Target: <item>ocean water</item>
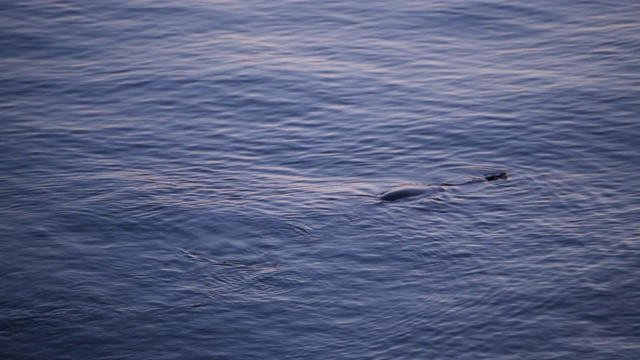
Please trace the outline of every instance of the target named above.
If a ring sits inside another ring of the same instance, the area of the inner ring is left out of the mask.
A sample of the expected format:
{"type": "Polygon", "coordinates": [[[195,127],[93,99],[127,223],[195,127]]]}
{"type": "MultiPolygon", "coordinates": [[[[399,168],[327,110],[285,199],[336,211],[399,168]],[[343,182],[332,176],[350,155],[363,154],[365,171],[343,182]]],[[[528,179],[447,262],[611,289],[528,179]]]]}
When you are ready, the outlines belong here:
{"type": "Polygon", "coordinates": [[[640,359],[640,4],[636,1],[328,1],[204,0],[170,1],[120,0],[103,2],[8,0],[0,7],[0,358],[11,359],[640,359]],[[381,201],[378,195],[396,187],[425,188],[424,194],[394,202],[381,201]],[[509,178],[482,182],[484,176],[507,170],[509,178]]]}

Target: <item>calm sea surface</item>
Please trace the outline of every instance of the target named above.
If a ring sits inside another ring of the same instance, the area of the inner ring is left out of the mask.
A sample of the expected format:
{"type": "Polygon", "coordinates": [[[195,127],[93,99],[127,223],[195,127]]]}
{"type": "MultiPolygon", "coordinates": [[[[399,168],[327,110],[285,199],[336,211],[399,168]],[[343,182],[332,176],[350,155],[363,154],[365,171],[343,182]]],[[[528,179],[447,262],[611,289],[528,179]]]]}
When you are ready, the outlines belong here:
{"type": "Polygon", "coordinates": [[[636,1],[264,1],[58,1],[8,0],[0,4],[0,358],[11,359],[640,359],[640,4],[636,1]],[[395,202],[380,201],[378,194],[401,186],[426,188],[423,195],[395,202]],[[436,184],[472,181],[505,170],[509,178],[450,187],[436,184]]]}

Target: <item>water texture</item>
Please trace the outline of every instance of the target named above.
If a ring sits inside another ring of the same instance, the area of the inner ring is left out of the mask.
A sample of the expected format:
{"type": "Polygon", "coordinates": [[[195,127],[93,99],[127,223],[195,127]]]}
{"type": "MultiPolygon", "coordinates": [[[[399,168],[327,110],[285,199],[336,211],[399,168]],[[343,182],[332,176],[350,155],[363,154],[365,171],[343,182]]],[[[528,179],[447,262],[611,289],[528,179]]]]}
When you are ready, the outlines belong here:
{"type": "Polygon", "coordinates": [[[96,1],[3,1],[0,8],[0,355],[4,359],[640,359],[640,21],[640,5],[635,1],[322,1],[96,1]],[[433,186],[422,196],[397,202],[382,202],[378,195],[401,186],[433,186]],[[496,171],[508,171],[509,178],[444,188],[436,184],[462,183],[496,171]]]}

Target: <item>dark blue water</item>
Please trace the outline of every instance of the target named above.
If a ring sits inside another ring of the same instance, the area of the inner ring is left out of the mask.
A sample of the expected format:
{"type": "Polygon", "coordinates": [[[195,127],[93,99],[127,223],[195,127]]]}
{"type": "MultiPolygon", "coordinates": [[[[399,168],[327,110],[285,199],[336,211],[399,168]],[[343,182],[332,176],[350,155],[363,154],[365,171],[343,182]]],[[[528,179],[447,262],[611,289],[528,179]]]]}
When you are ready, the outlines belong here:
{"type": "Polygon", "coordinates": [[[640,5],[635,1],[327,1],[26,1],[3,1],[0,14],[0,358],[13,359],[640,359],[640,5]],[[398,186],[427,187],[424,195],[385,203],[376,196],[398,186]],[[509,179],[472,182],[502,169],[508,171],[509,179]],[[469,182],[465,185],[444,188],[436,184],[469,182]]]}

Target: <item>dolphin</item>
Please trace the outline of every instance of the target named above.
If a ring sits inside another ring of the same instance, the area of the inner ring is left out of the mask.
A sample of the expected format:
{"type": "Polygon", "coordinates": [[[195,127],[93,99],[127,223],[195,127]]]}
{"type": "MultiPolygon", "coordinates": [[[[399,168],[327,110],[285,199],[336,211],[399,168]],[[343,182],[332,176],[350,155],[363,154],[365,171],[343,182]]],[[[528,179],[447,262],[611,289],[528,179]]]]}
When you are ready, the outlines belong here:
{"type": "Polygon", "coordinates": [[[434,187],[449,187],[481,182],[482,181],[494,181],[502,179],[507,179],[508,175],[506,171],[486,175],[481,178],[475,178],[459,184],[447,183],[436,185],[417,187],[411,187],[405,186],[393,189],[383,193],[378,196],[379,199],[386,202],[391,202],[408,198],[422,195],[429,191],[434,189],[434,187]]]}

